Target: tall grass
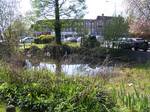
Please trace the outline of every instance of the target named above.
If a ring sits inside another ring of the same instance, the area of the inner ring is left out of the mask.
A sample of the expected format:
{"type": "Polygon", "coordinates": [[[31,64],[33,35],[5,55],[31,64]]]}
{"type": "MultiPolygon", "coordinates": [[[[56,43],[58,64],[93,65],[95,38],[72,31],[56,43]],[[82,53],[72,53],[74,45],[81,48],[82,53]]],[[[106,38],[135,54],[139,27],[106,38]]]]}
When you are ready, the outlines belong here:
{"type": "Polygon", "coordinates": [[[61,74],[57,76],[49,71],[45,70],[32,70],[18,69],[18,73],[17,70],[12,70],[12,68],[6,64],[1,62],[0,71],[0,100],[4,103],[9,104],[13,104],[19,107],[20,109],[28,111],[33,111],[44,112],[48,111],[59,112],[150,112],[150,98],[145,90],[150,88],[148,87],[150,79],[148,79],[149,75],[149,70],[141,68],[123,69],[126,75],[121,76],[122,75],[117,75],[117,77],[112,77],[110,84],[110,80],[104,80],[99,76],[66,76],[65,74],[61,74]],[[118,82],[112,81],[119,77],[120,77],[120,80],[125,80],[118,82]],[[141,91],[143,87],[145,85],[144,91],[141,91]],[[128,85],[129,82],[132,82],[132,85],[128,85]],[[116,83],[119,85],[116,88],[116,83]],[[113,87],[113,89],[109,89],[113,87]]]}
{"type": "Polygon", "coordinates": [[[145,94],[141,94],[136,88],[137,87],[133,86],[134,91],[132,92],[128,91],[126,88],[124,83],[123,82],[120,86],[120,89],[118,90],[114,89],[112,90],[113,98],[113,99],[119,103],[119,105],[127,108],[126,110],[133,112],[150,112],[150,98],[149,96],[145,94]]]}
{"type": "Polygon", "coordinates": [[[107,112],[112,111],[115,106],[115,101],[114,103],[111,97],[111,94],[107,92],[104,92],[105,88],[103,85],[106,83],[99,78],[100,77],[76,76],[67,76],[63,75],[57,76],[54,74],[46,70],[24,70],[20,71],[16,74],[9,69],[5,67],[5,71],[2,67],[0,70],[5,72],[0,73],[1,77],[1,80],[5,81],[0,84],[0,100],[5,103],[8,104],[12,104],[17,106],[21,109],[27,111],[33,111],[44,112],[48,111],[59,112],[88,112],[86,111],[95,112],[107,112]],[[7,76],[6,73],[7,69],[9,71],[7,76]],[[12,76],[10,80],[10,75],[14,75],[12,76]]]}

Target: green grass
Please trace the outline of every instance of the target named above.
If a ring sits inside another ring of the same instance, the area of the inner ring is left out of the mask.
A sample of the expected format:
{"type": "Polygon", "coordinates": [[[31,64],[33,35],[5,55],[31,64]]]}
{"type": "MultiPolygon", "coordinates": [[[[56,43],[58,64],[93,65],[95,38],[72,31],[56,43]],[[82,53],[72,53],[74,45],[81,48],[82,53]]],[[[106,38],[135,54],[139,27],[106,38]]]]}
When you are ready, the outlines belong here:
{"type": "Polygon", "coordinates": [[[66,42],[68,43],[62,43],[65,44],[71,47],[80,47],[80,43],[70,42],[66,42]]]}
{"type": "Polygon", "coordinates": [[[5,106],[1,104],[0,105],[0,112],[5,112],[6,110],[5,111],[5,106]]]}
{"type": "Polygon", "coordinates": [[[45,45],[48,45],[46,44],[39,44],[31,43],[33,44],[29,43],[24,43],[26,44],[20,44],[20,49],[23,50],[25,48],[30,48],[32,46],[37,46],[37,47],[42,49],[42,47],[43,49],[45,45]]]}
{"type": "MultiPolygon", "coordinates": [[[[6,106],[4,104],[0,104],[0,112],[6,112],[6,106]]],[[[16,111],[16,112],[20,112],[20,110],[17,106],[16,111]]]]}
{"type": "MultiPolygon", "coordinates": [[[[118,75],[116,77],[112,77],[104,80],[99,76],[89,77],[91,76],[66,76],[63,74],[58,76],[46,70],[39,71],[23,70],[18,70],[15,72],[7,67],[0,67],[0,78],[6,83],[0,84],[0,89],[2,93],[5,97],[11,99],[15,98],[19,99],[22,105],[18,104],[18,106],[25,106],[29,107],[34,105],[38,109],[41,107],[38,105],[47,106],[52,106],[54,112],[57,111],[61,112],[70,111],[70,112],[76,109],[76,111],[86,112],[87,110],[91,112],[149,112],[150,106],[150,101],[149,97],[150,93],[150,66],[148,62],[148,64],[135,66],[131,68],[121,68],[118,75]],[[105,110],[97,111],[101,108],[105,110]],[[15,92],[15,97],[13,96],[15,92]]],[[[0,109],[3,110],[5,106],[1,106],[0,109]]]]}

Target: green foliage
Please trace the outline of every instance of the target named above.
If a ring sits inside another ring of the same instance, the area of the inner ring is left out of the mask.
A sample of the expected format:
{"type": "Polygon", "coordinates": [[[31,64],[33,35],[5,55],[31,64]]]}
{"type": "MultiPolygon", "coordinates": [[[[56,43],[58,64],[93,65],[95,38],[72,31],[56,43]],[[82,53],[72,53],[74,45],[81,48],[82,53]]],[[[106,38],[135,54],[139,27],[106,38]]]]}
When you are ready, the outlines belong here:
{"type": "Polygon", "coordinates": [[[9,25],[10,26],[6,28],[8,29],[5,29],[4,33],[3,31],[6,40],[12,47],[15,46],[17,46],[19,42],[20,37],[23,36],[28,33],[28,29],[26,24],[27,23],[23,22],[23,20],[17,20],[15,21],[9,25]]]}
{"type": "Polygon", "coordinates": [[[25,74],[21,76],[24,80],[24,82],[20,83],[15,82],[13,83],[4,83],[0,84],[0,100],[6,103],[7,104],[12,104],[18,106],[21,110],[26,111],[32,111],[45,112],[49,111],[58,112],[88,112],[86,111],[95,112],[105,112],[113,110],[115,104],[116,103],[109,99],[112,99],[110,94],[103,92],[103,86],[102,88],[103,83],[101,80],[96,77],[91,78],[87,77],[81,77],[75,76],[77,77],[59,76],[59,77],[49,73],[50,72],[44,71],[24,71],[23,74],[25,74]]]}
{"type": "Polygon", "coordinates": [[[51,17],[49,16],[55,17],[54,23],[54,27],[56,39],[56,43],[61,45],[61,20],[60,22],[61,17],[64,18],[68,17],[83,18],[84,14],[84,10],[86,9],[85,2],[85,0],[62,0],[64,1],[56,0],[49,1],[45,0],[32,0],[31,3],[32,1],[33,8],[34,8],[37,15],[37,17],[51,17]]]}
{"type": "Polygon", "coordinates": [[[149,97],[146,95],[138,93],[140,92],[138,91],[137,90],[133,85],[134,91],[135,92],[131,93],[127,92],[127,91],[124,86],[124,84],[120,87],[120,91],[117,92],[119,93],[115,92],[118,93],[115,95],[119,98],[117,99],[120,100],[122,104],[123,105],[124,105],[130,110],[133,112],[149,112],[150,110],[150,104],[149,97]]]}
{"type": "Polygon", "coordinates": [[[54,42],[55,36],[51,35],[40,35],[37,39],[36,38],[34,43],[39,44],[44,44],[51,43],[53,40],[54,42]]]}
{"type": "Polygon", "coordinates": [[[42,54],[42,50],[37,46],[34,45],[30,47],[25,49],[24,52],[27,56],[28,54],[34,56],[41,56],[42,54]]]}
{"type": "Polygon", "coordinates": [[[10,45],[6,43],[0,43],[0,59],[4,59],[4,60],[10,57],[12,53],[13,55],[14,51],[14,50],[11,45],[10,45]]]}
{"type": "MultiPolygon", "coordinates": [[[[7,104],[13,104],[21,109],[21,111],[44,112],[149,112],[150,108],[150,102],[149,95],[150,91],[149,76],[150,72],[149,68],[149,64],[143,65],[136,68],[130,68],[124,71],[122,72],[127,72],[127,78],[125,74],[123,74],[121,76],[121,83],[118,79],[115,83],[115,79],[120,78],[120,75],[115,78],[112,78],[107,83],[106,79],[105,81],[101,80],[100,76],[66,76],[62,75],[58,76],[46,70],[25,70],[21,69],[21,71],[17,69],[18,73],[14,72],[14,65],[12,71],[8,65],[0,61],[0,102],[7,104]],[[133,82],[132,85],[129,85],[129,82],[133,82]],[[122,83],[122,80],[125,76],[125,79],[122,83]],[[16,77],[13,76],[16,75],[16,77]]],[[[94,55],[94,53],[97,48],[96,47],[94,51],[90,49],[94,55]]],[[[84,51],[89,50],[86,47],[84,51]]],[[[106,49],[101,49],[101,52],[105,50],[106,49]]],[[[84,55],[90,55],[89,53],[84,55]]]]}
{"type": "Polygon", "coordinates": [[[67,45],[59,45],[56,44],[52,45],[46,45],[43,49],[44,54],[47,54],[48,53],[51,58],[57,59],[61,58],[66,55],[69,55],[71,52],[71,47],[70,47],[67,45]]]}
{"type": "Polygon", "coordinates": [[[128,23],[123,17],[119,16],[118,17],[114,17],[113,20],[106,24],[104,30],[104,38],[107,40],[116,40],[120,37],[124,36],[124,35],[128,34],[128,27],[129,29],[128,23]]]}
{"type": "Polygon", "coordinates": [[[54,29],[54,20],[40,20],[36,22],[36,23],[31,25],[31,29],[33,29],[35,31],[44,32],[48,32],[46,31],[54,29]]]}
{"type": "MultiPolygon", "coordinates": [[[[61,12],[57,14],[61,14],[57,16],[64,17],[73,17],[80,18],[84,16],[84,12],[86,8],[85,1],[86,0],[75,0],[77,1],[72,0],[68,0],[66,1],[59,1],[59,3],[58,2],[59,7],[57,8],[61,9],[57,11],[61,12]]],[[[55,11],[56,7],[55,3],[57,3],[58,1],[56,0],[49,1],[47,0],[32,0],[32,5],[36,14],[38,17],[42,16],[46,17],[44,16],[48,17],[46,16],[53,16],[53,18],[56,13],[55,11]]]]}
{"type": "Polygon", "coordinates": [[[40,35],[38,38],[42,40],[47,39],[45,38],[53,39],[56,37],[53,35],[40,35]]]}
{"type": "Polygon", "coordinates": [[[81,46],[84,47],[89,48],[93,48],[101,46],[100,45],[100,44],[97,40],[95,36],[90,36],[82,38],[81,46]]]}

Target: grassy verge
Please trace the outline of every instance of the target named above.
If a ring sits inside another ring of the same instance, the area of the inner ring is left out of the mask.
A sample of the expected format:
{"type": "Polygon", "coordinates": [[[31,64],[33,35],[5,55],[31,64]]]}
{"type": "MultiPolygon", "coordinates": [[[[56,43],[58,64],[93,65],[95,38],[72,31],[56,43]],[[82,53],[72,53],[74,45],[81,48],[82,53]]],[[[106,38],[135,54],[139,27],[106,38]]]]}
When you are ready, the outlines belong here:
{"type": "Polygon", "coordinates": [[[145,64],[147,65],[142,65],[130,68],[122,68],[119,74],[113,77],[106,76],[105,78],[100,76],[66,76],[62,74],[58,76],[46,70],[33,71],[31,70],[17,70],[17,73],[15,70],[8,67],[0,67],[0,79],[2,83],[0,85],[0,100],[4,102],[13,104],[17,106],[21,109],[28,111],[36,111],[41,112],[45,111],[62,112],[94,112],[150,112],[150,101],[149,97],[150,93],[150,68],[149,64],[145,64]]]}

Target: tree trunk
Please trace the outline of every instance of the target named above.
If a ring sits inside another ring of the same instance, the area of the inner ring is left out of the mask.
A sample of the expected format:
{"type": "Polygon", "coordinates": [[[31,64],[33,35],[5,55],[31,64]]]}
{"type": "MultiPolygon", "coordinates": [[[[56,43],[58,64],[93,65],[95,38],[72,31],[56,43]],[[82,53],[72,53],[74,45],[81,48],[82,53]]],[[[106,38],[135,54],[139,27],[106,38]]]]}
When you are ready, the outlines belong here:
{"type": "Polygon", "coordinates": [[[61,44],[61,25],[60,20],[59,7],[59,0],[55,0],[55,30],[56,42],[57,44],[61,44]]]}

